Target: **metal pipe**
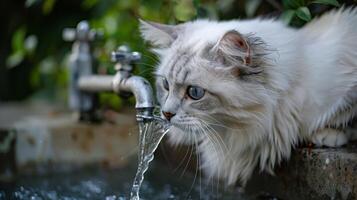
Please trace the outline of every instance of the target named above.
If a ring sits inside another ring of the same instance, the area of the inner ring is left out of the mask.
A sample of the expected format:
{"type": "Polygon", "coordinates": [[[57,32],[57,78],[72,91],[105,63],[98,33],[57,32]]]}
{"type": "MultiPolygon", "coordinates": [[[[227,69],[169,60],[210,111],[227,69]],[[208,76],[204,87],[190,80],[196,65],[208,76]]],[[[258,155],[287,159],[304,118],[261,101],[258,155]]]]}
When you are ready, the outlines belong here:
{"type": "Polygon", "coordinates": [[[114,76],[112,75],[90,75],[88,76],[83,76],[79,78],[78,83],[78,87],[81,91],[92,92],[105,92],[105,91],[109,92],[113,91],[113,84],[112,84],[114,76]]]}

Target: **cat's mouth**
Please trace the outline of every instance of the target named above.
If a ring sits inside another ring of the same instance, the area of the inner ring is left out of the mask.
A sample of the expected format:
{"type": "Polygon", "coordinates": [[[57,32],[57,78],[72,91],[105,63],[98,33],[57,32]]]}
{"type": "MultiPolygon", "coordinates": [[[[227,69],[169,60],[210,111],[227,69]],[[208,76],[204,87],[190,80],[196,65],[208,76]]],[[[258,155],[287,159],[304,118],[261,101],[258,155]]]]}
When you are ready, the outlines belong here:
{"type": "Polygon", "coordinates": [[[175,122],[171,122],[171,125],[176,128],[180,129],[180,130],[189,134],[196,134],[196,135],[204,130],[201,125],[196,123],[197,124],[193,123],[183,123],[175,122]]]}
{"type": "Polygon", "coordinates": [[[205,131],[205,126],[201,123],[200,122],[201,120],[193,116],[187,117],[174,116],[169,122],[164,116],[161,116],[163,120],[165,120],[175,129],[177,129],[174,131],[178,131],[182,133],[188,134],[201,135],[201,133],[205,131]]]}
{"type": "Polygon", "coordinates": [[[171,123],[172,125],[170,129],[169,135],[171,143],[181,144],[192,145],[200,143],[202,140],[203,142],[204,136],[206,134],[202,134],[202,131],[198,131],[200,130],[195,126],[184,124],[175,123],[171,123]]]}

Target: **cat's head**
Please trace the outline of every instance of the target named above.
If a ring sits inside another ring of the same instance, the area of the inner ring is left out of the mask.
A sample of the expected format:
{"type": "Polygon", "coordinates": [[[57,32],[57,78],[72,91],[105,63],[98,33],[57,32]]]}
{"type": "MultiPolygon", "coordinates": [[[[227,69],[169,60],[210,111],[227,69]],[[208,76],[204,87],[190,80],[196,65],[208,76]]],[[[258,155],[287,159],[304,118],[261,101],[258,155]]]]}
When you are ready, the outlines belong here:
{"type": "Polygon", "coordinates": [[[266,43],[252,33],[239,33],[239,27],[234,27],[232,22],[220,23],[203,20],[199,20],[174,26],[142,21],[140,27],[143,38],[155,46],[154,51],[159,56],[160,62],[156,71],[156,79],[157,95],[162,111],[162,117],[170,121],[173,126],[170,132],[170,140],[175,143],[188,143],[199,142],[206,138],[213,140],[218,137],[211,136],[218,132],[223,134],[229,129],[243,129],[256,123],[264,109],[268,94],[265,85],[268,80],[265,69],[269,62],[266,56],[268,52],[266,43]]]}

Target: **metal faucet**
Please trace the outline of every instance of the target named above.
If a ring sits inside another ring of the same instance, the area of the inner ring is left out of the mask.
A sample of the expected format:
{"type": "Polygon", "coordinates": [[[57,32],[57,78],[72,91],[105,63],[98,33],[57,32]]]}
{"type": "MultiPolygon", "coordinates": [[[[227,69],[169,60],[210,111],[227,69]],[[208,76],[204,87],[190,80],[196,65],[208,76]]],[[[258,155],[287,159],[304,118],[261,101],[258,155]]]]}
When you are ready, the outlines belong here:
{"type": "Polygon", "coordinates": [[[69,100],[69,107],[73,110],[80,111],[80,120],[88,120],[92,118],[93,113],[96,102],[96,94],[87,93],[87,92],[79,90],[78,86],[77,81],[79,77],[87,76],[93,74],[93,65],[92,67],[93,60],[91,54],[90,43],[102,35],[99,32],[90,28],[87,21],[81,21],[76,28],[68,28],[64,29],[63,34],[63,39],[66,41],[74,41],[72,47],[72,51],[69,58],[69,70],[70,80],[68,102],[69,100]]]}
{"type": "Polygon", "coordinates": [[[138,52],[131,52],[127,46],[120,46],[117,51],[112,52],[112,61],[116,63],[115,67],[116,71],[117,71],[115,75],[94,75],[82,77],[78,80],[78,85],[81,90],[90,92],[111,91],[118,94],[122,96],[128,96],[128,92],[129,93],[133,94],[136,100],[137,119],[138,121],[149,120],[153,119],[154,100],[152,87],[148,81],[142,77],[132,75],[133,67],[132,63],[140,60],[142,55],[138,52]]]}
{"type": "Polygon", "coordinates": [[[78,25],[76,30],[66,29],[64,31],[64,39],[68,41],[76,40],[73,45],[69,63],[70,67],[70,98],[69,96],[70,107],[75,110],[81,112],[93,109],[93,97],[91,96],[97,92],[102,92],[106,91],[113,92],[126,97],[133,94],[136,100],[137,121],[151,120],[153,117],[154,101],[152,88],[149,82],[141,76],[132,76],[133,68],[133,63],[141,59],[141,54],[138,52],[131,52],[127,46],[120,46],[116,51],[112,52],[111,60],[116,63],[115,68],[117,72],[115,75],[93,75],[92,68],[92,58],[90,53],[89,42],[94,40],[98,34],[96,31],[90,29],[88,23],[85,21],[81,21],[78,25]]]}

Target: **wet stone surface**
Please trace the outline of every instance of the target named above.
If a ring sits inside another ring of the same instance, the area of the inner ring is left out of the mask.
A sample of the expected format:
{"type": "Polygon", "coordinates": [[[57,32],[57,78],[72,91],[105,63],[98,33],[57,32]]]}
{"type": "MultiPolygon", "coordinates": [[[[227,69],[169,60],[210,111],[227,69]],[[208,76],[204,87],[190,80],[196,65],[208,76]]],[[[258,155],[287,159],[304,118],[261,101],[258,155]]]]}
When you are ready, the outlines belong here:
{"type": "MultiPolygon", "coordinates": [[[[132,161],[129,165],[123,168],[114,170],[105,169],[95,166],[68,173],[56,173],[44,175],[19,175],[15,182],[0,183],[0,200],[58,200],[123,200],[127,200],[135,173],[136,167],[136,162],[132,161]]],[[[198,179],[194,179],[193,175],[189,173],[185,175],[181,176],[179,172],[174,172],[166,166],[154,161],[151,166],[143,183],[141,193],[141,198],[149,200],[179,200],[183,199],[192,200],[200,199],[205,200],[217,199],[238,200],[246,200],[251,199],[235,191],[228,191],[218,187],[206,185],[198,179]]]]}
{"type": "Polygon", "coordinates": [[[295,200],[306,199],[314,200],[315,199],[353,200],[357,199],[357,143],[355,142],[343,148],[305,148],[297,149],[293,155],[290,161],[283,164],[276,171],[276,176],[274,177],[267,175],[256,175],[248,185],[248,189],[251,193],[257,190],[265,190],[283,199],[295,200]]]}

